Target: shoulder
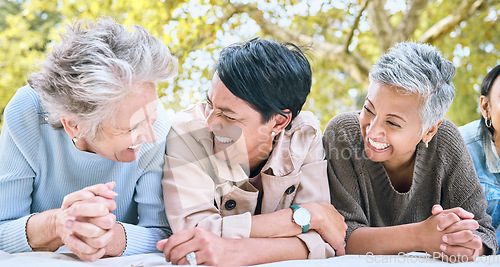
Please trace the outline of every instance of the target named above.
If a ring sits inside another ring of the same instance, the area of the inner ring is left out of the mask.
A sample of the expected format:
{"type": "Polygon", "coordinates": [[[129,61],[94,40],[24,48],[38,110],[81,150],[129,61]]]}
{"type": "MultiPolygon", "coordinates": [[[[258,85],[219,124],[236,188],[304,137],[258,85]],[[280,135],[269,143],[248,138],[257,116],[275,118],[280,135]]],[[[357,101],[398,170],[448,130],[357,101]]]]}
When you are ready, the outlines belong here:
{"type": "Polygon", "coordinates": [[[25,86],[18,89],[13,97],[9,102],[6,107],[4,113],[6,121],[15,122],[20,122],[27,119],[37,117],[35,116],[43,112],[41,107],[40,100],[37,95],[35,91],[28,86],[25,86]]]}
{"type": "Polygon", "coordinates": [[[205,105],[204,103],[199,103],[192,107],[182,111],[175,114],[174,118],[172,120],[172,130],[179,133],[184,132],[189,132],[194,130],[198,130],[206,127],[205,123],[205,119],[203,111],[204,111],[205,105]]]}
{"type": "Polygon", "coordinates": [[[362,139],[361,134],[359,123],[359,111],[353,111],[339,114],[333,117],[329,122],[326,127],[324,134],[324,142],[331,146],[335,142],[342,141],[350,143],[355,142],[353,143],[359,144],[358,140],[362,139]]]}
{"type": "Polygon", "coordinates": [[[469,123],[458,128],[460,133],[464,139],[466,143],[476,142],[474,141],[480,140],[481,133],[480,120],[476,120],[469,123]]]}
{"type": "Polygon", "coordinates": [[[19,88],[7,105],[4,112],[5,125],[9,128],[10,133],[13,135],[20,134],[25,135],[29,133],[33,138],[34,132],[38,131],[40,124],[47,123],[44,119],[45,118],[45,113],[40,104],[40,100],[34,90],[27,86],[19,88]]]}
{"type": "Polygon", "coordinates": [[[440,125],[436,134],[436,136],[440,144],[445,144],[448,146],[462,146],[460,145],[464,143],[462,136],[459,131],[457,126],[454,123],[447,119],[443,119],[443,121],[441,125],[440,125]]]}
{"type": "Polygon", "coordinates": [[[329,134],[347,130],[351,131],[354,130],[359,130],[359,111],[355,111],[351,112],[347,112],[339,114],[333,117],[328,123],[325,129],[325,136],[327,133],[329,134]]]}
{"type": "Polygon", "coordinates": [[[437,132],[434,138],[436,139],[432,149],[437,155],[440,163],[450,168],[455,169],[454,171],[460,171],[467,174],[471,172],[475,173],[471,156],[463,138],[462,137],[458,129],[454,123],[446,119],[444,119],[437,132]]]}
{"type": "Polygon", "coordinates": [[[204,112],[204,103],[200,103],[191,108],[185,110],[177,113],[172,120],[172,127],[167,136],[166,145],[166,153],[170,156],[179,156],[185,158],[192,158],[197,156],[204,157],[206,156],[207,152],[202,144],[203,139],[211,142],[212,137],[205,123],[204,112]]]}
{"type": "Polygon", "coordinates": [[[307,133],[311,134],[315,136],[321,136],[320,122],[312,112],[308,111],[301,111],[294,119],[291,124],[291,128],[285,131],[285,135],[291,136],[298,132],[303,133],[307,133]]]}

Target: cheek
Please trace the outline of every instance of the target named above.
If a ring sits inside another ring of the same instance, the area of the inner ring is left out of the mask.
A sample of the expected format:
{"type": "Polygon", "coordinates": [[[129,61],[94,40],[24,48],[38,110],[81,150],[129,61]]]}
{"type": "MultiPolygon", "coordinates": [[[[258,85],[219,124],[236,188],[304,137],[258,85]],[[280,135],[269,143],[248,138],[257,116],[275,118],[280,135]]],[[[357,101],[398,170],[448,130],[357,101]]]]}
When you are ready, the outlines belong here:
{"type": "Polygon", "coordinates": [[[367,118],[360,116],[359,121],[361,132],[363,136],[363,138],[366,133],[368,127],[369,129],[370,122],[367,118]]]}

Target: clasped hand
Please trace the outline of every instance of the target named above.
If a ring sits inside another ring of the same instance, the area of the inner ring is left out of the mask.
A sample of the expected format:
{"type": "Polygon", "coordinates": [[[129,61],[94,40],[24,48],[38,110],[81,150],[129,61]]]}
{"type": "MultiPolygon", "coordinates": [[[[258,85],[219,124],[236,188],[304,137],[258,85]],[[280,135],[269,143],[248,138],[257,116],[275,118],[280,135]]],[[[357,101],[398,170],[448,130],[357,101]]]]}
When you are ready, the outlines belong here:
{"type": "Polygon", "coordinates": [[[115,186],[114,182],[109,183],[93,185],[67,195],[64,199],[61,207],[55,217],[55,228],[56,234],[66,246],[71,251],[81,259],[87,261],[94,261],[104,256],[106,252],[106,247],[111,241],[113,234],[113,227],[116,221],[116,216],[110,212],[116,209],[116,204],[113,199],[118,195],[113,190],[115,186]]]}
{"type": "Polygon", "coordinates": [[[432,209],[432,216],[422,222],[426,233],[422,237],[426,239],[425,244],[426,252],[431,254],[435,253],[439,253],[439,257],[446,261],[454,262],[461,261],[472,261],[478,256],[483,254],[483,248],[482,239],[473,232],[480,227],[478,223],[474,218],[474,214],[470,213],[459,207],[445,210],[439,205],[434,205],[432,209]]]}

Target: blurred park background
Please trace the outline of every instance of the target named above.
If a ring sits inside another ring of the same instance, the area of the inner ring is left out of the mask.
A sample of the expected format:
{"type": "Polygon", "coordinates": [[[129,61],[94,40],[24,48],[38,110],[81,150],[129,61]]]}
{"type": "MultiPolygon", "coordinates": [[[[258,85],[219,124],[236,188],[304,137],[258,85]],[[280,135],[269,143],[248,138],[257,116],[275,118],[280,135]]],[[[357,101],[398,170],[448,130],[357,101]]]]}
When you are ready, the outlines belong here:
{"type": "Polygon", "coordinates": [[[126,25],[140,24],[166,43],[180,62],[179,76],[158,87],[163,104],[173,113],[204,99],[204,93],[209,87],[214,64],[222,47],[257,36],[264,38],[292,42],[308,50],[313,68],[313,89],[304,109],[313,111],[321,121],[323,128],[331,117],[342,112],[360,109],[366,94],[370,66],[396,42],[410,40],[430,43],[443,52],[444,57],[453,62],[457,69],[455,79],[456,97],[452,106],[446,116],[459,126],[479,118],[477,106],[481,82],[488,71],[500,62],[500,0],[358,0],[326,1],[322,0],[98,0],[0,0],[0,118],[6,105],[17,89],[26,84],[27,75],[36,69],[53,42],[59,38],[57,32],[63,29],[63,24],[78,18],[94,19],[105,14],[126,25]]]}

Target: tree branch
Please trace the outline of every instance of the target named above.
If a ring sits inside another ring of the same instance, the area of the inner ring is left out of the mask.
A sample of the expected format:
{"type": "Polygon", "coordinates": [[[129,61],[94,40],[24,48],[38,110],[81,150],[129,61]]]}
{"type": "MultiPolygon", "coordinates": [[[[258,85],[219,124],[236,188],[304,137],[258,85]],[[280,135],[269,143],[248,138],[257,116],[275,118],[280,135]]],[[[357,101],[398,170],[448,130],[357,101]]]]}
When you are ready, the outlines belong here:
{"type": "Polygon", "coordinates": [[[348,48],[354,36],[354,31],[358,28],[360,19],[362,15],[362,14],[367,7],[367,6],[370,1],[371,0],[366,0],[362,8],[359,13],[355,19],[354,24],[348,37],[345,47],[345,52],[348,53],[350,53],[349,52],[348,48]]]}
{"type": "Polygon", "coordinates": [[[428,3],[428,0],[414,0],[409,10],[405,14],[401,21],[398,25],[396,29],[395,39],[393,39],[393,43],[407,40],[414,32],[418,25],[419,20],[422,14],[428,3]]]}
{"type": "Polygon", "coordinates": [[[420,42],[431,43],[438,39],[444,35],[450,32],[461,22],[465,20],[472,15],[477,11],[484,7],[487,0],[464,0],[458,8],[451,14],[444,18],[426,31],[419,40],[420,42]]]}
{"type": "Polygon", "coordinates": [[[253,5],[245,4],[233,4],[234,12],[231,14],[242,13],[247,13],[251,18],[255,20],[265,34],[269,35],[278,40],[292,42],[298,45],[310,45],[316,55],[324,60],[330,60],[338,64],[349,73],[349,75],[359,82],[364,86],[367,86],[369,82],[368,77],[370,66],[363,58],[353,55],[350,53],[346,53],[343,45],[335,44],[328,42],[319,41],[309,36],[305,35],[286,29],[280,27],[272,23],[263,16],[263,12],[253,5]]]}
{"type": "Polygon", "coordinates": [[[392,41],[394,30],[390,23],[388,14],[384,7],[385,3],[385,0],[374,0],[369,4],[368,9],[368,14],[367,18],[371,29],[379,45],[379,48],[382,53],[386,51],[392,44],[392,41]]]}

